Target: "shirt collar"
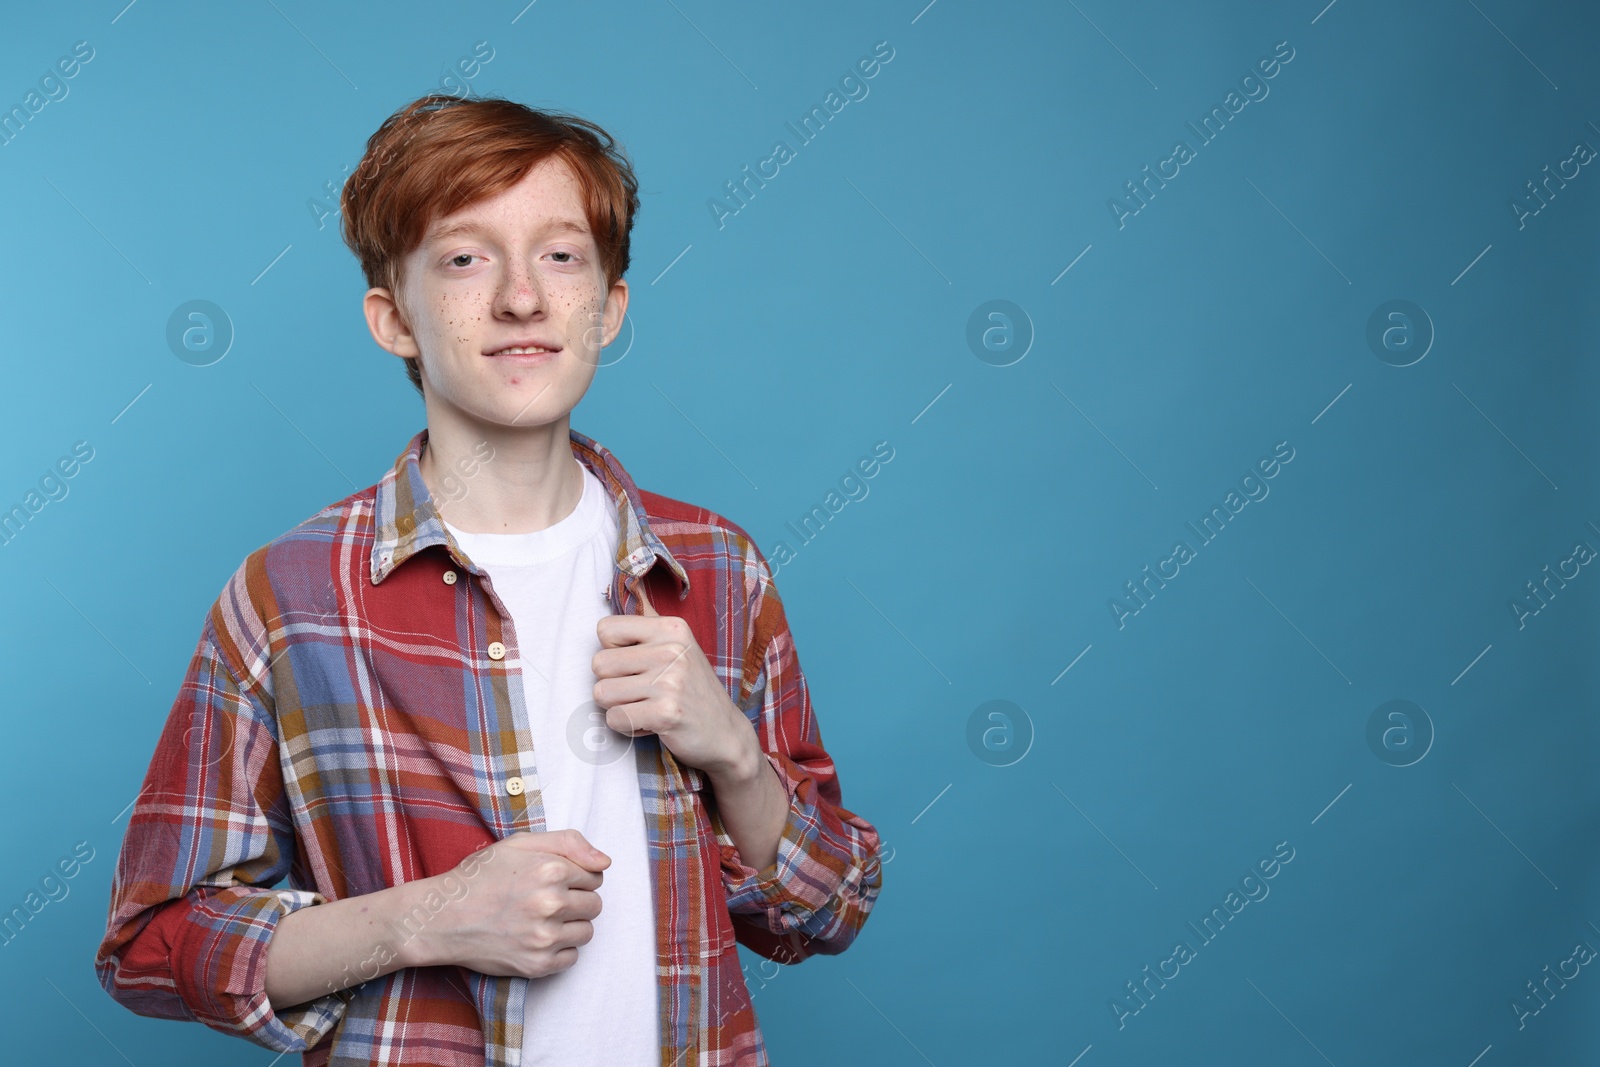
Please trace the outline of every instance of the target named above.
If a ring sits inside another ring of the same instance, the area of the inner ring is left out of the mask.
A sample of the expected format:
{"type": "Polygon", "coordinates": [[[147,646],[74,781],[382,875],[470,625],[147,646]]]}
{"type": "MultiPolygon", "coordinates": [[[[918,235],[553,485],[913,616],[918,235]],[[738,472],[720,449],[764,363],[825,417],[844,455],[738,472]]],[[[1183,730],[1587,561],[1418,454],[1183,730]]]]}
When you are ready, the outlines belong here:
{"type": "MultiPolygon", "coordinates": [[[[464,557],[446,529],[420,471],[420,457],[429,433],[424,427],[411,440],[377,485],[374,504],[376,535],[370,558],[371,581],[375,586],[418,551],[442,543],[459,562],[464,557]]],[[[661,558],[678,578],[681,598],[688,594],[689,574],[651,529],[638,487],[614,455],[601,444],[568,426],[573,455],[597,476],[615,502],[619,532],[616,566],[639,578],[661,558]]]]}

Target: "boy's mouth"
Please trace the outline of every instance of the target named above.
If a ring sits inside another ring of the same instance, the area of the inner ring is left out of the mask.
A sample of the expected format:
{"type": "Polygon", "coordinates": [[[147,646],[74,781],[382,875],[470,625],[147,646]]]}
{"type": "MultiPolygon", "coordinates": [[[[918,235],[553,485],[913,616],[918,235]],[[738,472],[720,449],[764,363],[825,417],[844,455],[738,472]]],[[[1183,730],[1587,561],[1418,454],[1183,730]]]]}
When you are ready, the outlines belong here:
{"type": "Polygon", "coordinates": [[[516,341],[499,346],[484,353],[490,357],[505,356],[527,358],[553,354],[560,351],[560,345],[545,344],[534,341],[516,341]]]}

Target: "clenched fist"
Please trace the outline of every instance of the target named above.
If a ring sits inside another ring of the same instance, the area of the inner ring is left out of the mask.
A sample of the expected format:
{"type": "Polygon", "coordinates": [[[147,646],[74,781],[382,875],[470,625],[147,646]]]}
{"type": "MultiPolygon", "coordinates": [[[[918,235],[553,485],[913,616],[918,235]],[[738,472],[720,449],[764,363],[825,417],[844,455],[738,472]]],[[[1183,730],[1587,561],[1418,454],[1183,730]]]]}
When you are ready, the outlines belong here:
{"type": "Polygon", "coordinates": [[[457,899],[448,902],[418,932],[417,955],[437,963],[456,963],[488,975],[538,977],[570,968],[578,959],[578,948],[593,937],[593,919],[601,912],[600,885],[610,858],[591,845],[575,828],[550,831],[518,831],[467,857],[440,882],[466,886],[457,899]]]}

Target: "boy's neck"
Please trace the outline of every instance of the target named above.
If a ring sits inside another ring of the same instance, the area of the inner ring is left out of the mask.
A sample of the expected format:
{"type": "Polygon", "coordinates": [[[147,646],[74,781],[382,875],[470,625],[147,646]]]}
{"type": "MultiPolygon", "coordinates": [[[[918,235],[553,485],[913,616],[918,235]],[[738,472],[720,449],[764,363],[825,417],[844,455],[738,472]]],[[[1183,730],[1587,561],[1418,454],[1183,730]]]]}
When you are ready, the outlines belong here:
{"type": "Polygon", "coordinates": [[[438,417],[430,412],[427,440],[420,459],[421,474],[440,515],[454,527],[472,533],[528,533],[545,529],[573,513],[582,495],[583,471],[571,448],[569,414],[550,424],[512,428],[438,417]]]}

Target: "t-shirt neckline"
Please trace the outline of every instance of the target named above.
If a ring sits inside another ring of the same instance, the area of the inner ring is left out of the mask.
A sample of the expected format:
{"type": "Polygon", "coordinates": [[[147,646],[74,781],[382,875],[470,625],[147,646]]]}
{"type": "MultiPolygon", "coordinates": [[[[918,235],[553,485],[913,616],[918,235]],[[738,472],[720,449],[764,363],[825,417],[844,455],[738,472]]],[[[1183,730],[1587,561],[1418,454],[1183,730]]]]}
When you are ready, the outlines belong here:
{"type": "Polygon", "coordinates": [[[605,515],[605,491],[597,476],[576,458],[582,474],[582,493],[573,511],[545,529],[530,532],[500,533],[467,532],[440,518],[458,545],[474,561],[487,564],[523,564],[547,562],[571,552],[596,534],[605,515]]]}

